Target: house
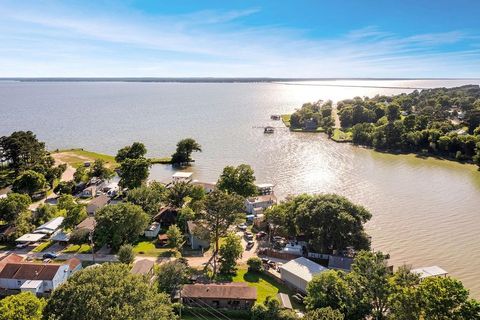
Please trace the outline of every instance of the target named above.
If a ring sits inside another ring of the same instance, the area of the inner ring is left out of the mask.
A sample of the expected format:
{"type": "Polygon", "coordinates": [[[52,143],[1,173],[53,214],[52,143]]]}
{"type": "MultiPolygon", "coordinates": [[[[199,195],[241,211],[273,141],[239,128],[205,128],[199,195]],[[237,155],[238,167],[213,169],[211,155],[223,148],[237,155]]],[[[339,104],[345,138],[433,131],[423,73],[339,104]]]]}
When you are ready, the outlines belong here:
{"type": "Polygon", "coordinates": [[[0,257],[0,272],[1,272],[7,263],[17,263],[23,261],[23,257],[20,256],[16,254],[10,254],[0,257]]]}
{"type": "Polygon", "coordinates": [[[156,222],[151,223],[149,226],[144,232],[145,237],[150,238],[155,238],[158,234],[161,228],[161,227],[160,223],[156,222]]]}
{"type": "Polygon", "coordinates": [[[141,259],[143,260],[136,261],[133,266],[130,272],[132,274],[148,276],[150,277],[153,276],[153,272],[154,262],[150,260],[146,259],[141,259]]]}
{"type": "Polygon", "coordinates": [[[95,228],[96,222],[95,218],[93,217],[88,217],[83,220],[83,221],[79,223],[76,227],[77,230],[83,229],[89,231],[89,232],[93,232],[95,228]]]}
{"type": "Polygon", "coordinates": [[[308,282],[310,282],[314,276],[328,270],[328,269],[308,259],[303,257],[299,257],[286,263],[280,267],[280,278],[284,281],[290,286],[303,293],[306,293],[306,289],[308,282]]]}
{"type": "Polygon", "coordinates": [[[277,203],[277,199],[275,195],[273,194],[268,194],[266,195],[262,195],[254,197],[247,198],[245,201],[245,205],[247,213],[250,214],[258,214],[262,212],[269,207],[277,203]]]}
{"type": "Polygon", "coordinates": [[[257,288],[248,286],[246,283],[226,283],[222,284],[186,284],[181,291],[181,300],[184,305],[195,307],[202,306],[204,309],[206,306],[221,309],[246,310],[250,310],[256,301],[257,297],[257,288]]]}
{"type": "Polygon", "coordinates": [[[81,262],[77,259],[71,259],[62,264],[29,263],[29,262],[7,262],[0,272],[0,289],[5,290],[12,290],[16,292],[25,291],[40,295],[49,293],[63,283],[75,272],[81,269],[81,262]]]}
{"type": "Polygon", "coordinates": [[[210,193],[216,189],[216,183],[203,182],[197,181],[199,180],[195,180],[191,183],[196,186],[201,186],[204,190],[206,194],[210,193]]]}
{"type": "Polygon", "coordinates": [[[180,182],[191,182],[193,173],[191,172],[185,172],[179,171],[172,175],[172,181],[173,183],[180,182]]]}
{"type": "Polygon", "coordinates": [[[153,218],[153,220],[159,223],[163,227],[168,227],[173,224],[175,224],[177,219],[178,213],[177,209],[170,207],[162,207],[159,211],[153,218]]]}
{"type": "Polygon", "coordinates": [[[50,235],[54,233],[58,230],[60,229],[60,227],[64,220],[64,217],[57,217],[53,219],[38,227],[33,233],[38,234],[43,234],[50,235]]]}
{"type": "Polygon", "coordinates": [[[97,186],[95,185],[91,185],[82,190],[84,191],[82,191],[80,194],[80,197],[85,198],[90,198],[95,196],[97,191],[97,186]]]}
{"type": "Polygon", "coordinates": [[[207,249],[211,246],[210,245],[209,241],[201,239],[199,232],[200,231],[196,223],[192,221],[187,221],[188,233],[188,237],[190,245],[192,250],[202,250],[207,249]]]}
{"type": "Polygon", "coordinates": [[[99,196],[94,198],[87,204],[87,208],[86,209],[88,214],[90,215],[94,215],[96,211],[102,208],[107,205],[110,201],[110,199],[107,195],[103,194],[99,196]]]}
{"type": "Polygon", "coordinates": [[[25,243],[36,242],[46,237],[46,234],[38,233],[27,233],[29,234],[25,234],[15,240],[16,242],[25,243]]]}
{"type": "Polygon", "coordinates": [[[415,273],[418,274],[421,280],[431,277],[443,277],[447,276],[448,272],[438,266],[432,266],[430,267],[425,267],[413,269],[412,268],[411,273],[415,273]]]}
{"type": "Polygon", "coordinates": [[[260,184],[256,184],[256,186],[260,195],[264,195],[273,194],[274,192],[273,187],[274,189],[274,185],[269,183],[262,183],[260,184]]]}

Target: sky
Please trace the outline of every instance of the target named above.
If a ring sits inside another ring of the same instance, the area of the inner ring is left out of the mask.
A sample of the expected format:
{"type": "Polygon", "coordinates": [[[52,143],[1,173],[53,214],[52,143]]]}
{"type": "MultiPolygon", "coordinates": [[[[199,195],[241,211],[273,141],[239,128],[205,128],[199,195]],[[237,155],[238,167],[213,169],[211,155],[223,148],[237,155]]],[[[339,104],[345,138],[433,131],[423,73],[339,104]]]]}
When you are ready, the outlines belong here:
{"type": "Polygon", "coordinates": [[[335,77],[424,78],[447,77],[480,78],[480,1],[412,0],[393,1],[371,0],[330,1],[282,0],[260,1],[242,0],[214,1],[202,0],[100,1],[56,1],[0,0],[0,77],[289,77],[330,78],[335,77]]]}

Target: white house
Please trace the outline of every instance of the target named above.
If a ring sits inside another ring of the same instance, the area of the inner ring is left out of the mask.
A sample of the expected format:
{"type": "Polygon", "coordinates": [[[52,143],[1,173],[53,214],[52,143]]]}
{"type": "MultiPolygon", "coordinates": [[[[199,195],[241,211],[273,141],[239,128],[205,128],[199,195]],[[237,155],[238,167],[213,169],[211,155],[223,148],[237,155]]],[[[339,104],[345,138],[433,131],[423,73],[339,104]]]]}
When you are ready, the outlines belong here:
{"type": "Polygon", "coordinates": [[[75,272],[81,269],[81,262],[77,259],[71,259],[62,264],[54,264],[34,263],[22,262],[6,263],[0,273],[0,289],[7,290],[29,291],[35,294],[42,294],[49,293],[63,283],[75,272]]]}
{"type": "Polygon", "coordinates": [[[287,283],[287,284],[304,293],[306,293],[306,289],[308,282],[310,282],[314,276],[328,270],[328,269],[308,259],[303,257],[299,257],[286,263],[279,268],[280,270],[281,279],[287,283]]]}
{"type": "Polygon", "coordinates": [[[277,203],[277,199],[275,195],[273,194],[268,194],[266,195],[262,195],[254,197],[247,198],[245,201],[245,208],[247,212],[247,213],[256,215],[264,211],[264,210],[277,203]]]}
{"type": "Polygon", "coordinates": [[[65,217],[57,217],[40,226],[34,231],[34,233],[41,234],[52,234],[58,230],[63,222],[64,218],[65,217]]]}

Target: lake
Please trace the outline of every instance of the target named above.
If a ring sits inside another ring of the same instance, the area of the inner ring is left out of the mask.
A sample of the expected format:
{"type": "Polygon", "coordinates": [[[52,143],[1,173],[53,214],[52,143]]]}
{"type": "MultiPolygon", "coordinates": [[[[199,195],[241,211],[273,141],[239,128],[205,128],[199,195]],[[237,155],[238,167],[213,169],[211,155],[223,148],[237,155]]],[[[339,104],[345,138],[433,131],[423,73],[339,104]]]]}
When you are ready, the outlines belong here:
{"type": "MultiPolygon", "coordinates": [[[[390,253],[393,265],[409,264],[415,267],[439,265],[464,282],[476,298],[480,297],[480,248],[478,244],[480,232],[480,174],[475,167],[442,160],[419,158],[413,155],[391,155],[330,141],[324,134],[294,133],[279,127],[273,135],[265,135],[260,127],[267,125],[282,126],[281,122],[271,121],[270,114],[290,113],[304,102],[331,99],[335,101],[356,96],[410,92],[411,88],[448,87],[471,83],[480,84],[480,80],[398,80],[378,81],[341,80],[288,83],[138,83],[114,82],[0,82],[0,135],[6,135],[16,130],[31,130],[52,149],[79,147],[98,152],[113,154],[120,148],[135,141],[141,141],[147,146],[150,156],[167,156],[173,153],[177,141],[185,137],[193,137],[203,146],[203,153],[194,154],[196,162],[190,169],[196,179],[215,182],[224,166],[248,163],[254,168],[258,182],[271,182],[275,184],[277,194],[283,197],[289,194],[310,193],[339,193],[369,209],[374,216],[367,226],[375,249],[390,253]]],[[[151,171],[151,178],[165,180],[173,173],[169,166],[155,166],[151,171]]]]}

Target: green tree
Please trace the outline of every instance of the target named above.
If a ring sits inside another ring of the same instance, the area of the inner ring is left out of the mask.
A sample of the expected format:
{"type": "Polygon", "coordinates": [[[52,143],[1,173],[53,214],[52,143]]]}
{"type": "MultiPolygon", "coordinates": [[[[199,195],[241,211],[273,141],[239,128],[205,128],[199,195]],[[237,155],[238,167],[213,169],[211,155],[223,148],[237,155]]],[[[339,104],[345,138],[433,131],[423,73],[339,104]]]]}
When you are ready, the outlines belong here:
{"type": "Polygon", "coordinates": [[[200,145],[194,139],[190,138],[186,138],[178,142],[177,145],[176,152],[172,156],[172,164],[181,165],[188,164],[193,161],[191,158],[191,154],[194,152],[201,152],[202,150],[200,145]]]}
{"type": "Polygon", "coordinates": [[[12,188],[14,192],[22,193],[32,195],[37,192],[45,189],[47,185],[45,177],[43,174],[36,172],[32,170],[28,170],[19,175],[14,182],[12,188]]]}
{"type": "Polygon", "coordinates": [[[45,143],[39,142],[33,132],[29,131],[18,131],[13,133],[9,136],[4,136],[0,138],[0,149],[2,149],[2,153],[5,160],[17,173],[25,170],[32,169],[34,166],[45,165],[47,161],[49,165],[53,165],[52,160],[51,162],[45,148],[45,143]]]}
{"type": "Polygon", "coordinates": [[[167,194],[167,200],[170,205],[177,208],[181,208],[185,204],[186,198],[190,196],[193,192],[194,186],[190,182],[186,181],[181,181],[173,183],[168,189],[167,194]]]}
{"type": "Polygon", "coordinates": [[[6,198],[0,199],[0,219],[8,223],[12,223],[18,216],[22,212],[26,211],[31,204],[31,200],[29,196],[24,194],[13,193],[9,193],[6,198]]]}
{"type": "Polygon", "coordinates": [[[0,301],[0,320],[38,320],[42,319],[42,312],[44,307],[46,303],[44,299],[40,299],[30,292],[23,292],[18,294],[8,296],[1,300],[0,301]]]}
{"type": "Polygon", "coordinates": [[[250,272],[261,272],[263,269],[263,264],[262,260],[258,257],[254,256],[255,257],[252,257],[247,260],[248,270],[250,272]]]}
{"type": "Polygon", "coordinates": [[[168,238],[168,245],[177,250],[181,250],[182,247],[184,242],[183,237],[183,235],[180,229],[175,225],[171,225],[166,232],[166,234],[168,238]]]}
{"type": "Polygon", "coordinates": [[[400,109],[399,105],[394,103],[389,103],[391,104],[387,105],[386,111],[386,115],[389,122],[392,122],[400,118],[400,109]]]}
{"type": "Polygon", "coordinates": [[[120,163],[127,159],[137,159],[144,158],[147,152],[146,148],[144,144],[139,142],[135,142],[130,146],[126,146],[119,150],[115,158],[116,162],[120,163]]]}
{"type": "Polygon", "coordinates": [[[96,160],[95,160],[89,173],[89,178],[96,177],[102,179],[109,179],[113,177],[115,172],[107,167],[106,168],[106,163],[104,160],[98,159],[96,160]]]}
{"type": "Polygon", "coordinates": [[[165,199],[167,194],[167,190],[165,186],[157,182],[152,182],[149,186],[143,185],[127,192],[126,200],[134,204],[141,206],[144,211],[151,216],[153,216],[157,214],[162,204],[165,199]]]}
{"type": "Polygon", "coordinates": [[[241,196],[246,197],[252,196],[257,194],[258,190],[255,184],[255,178],[253,169],[248,165],[242,164],[237,167],[229,166],[225,167],[217,183],[217,188],[225,192],[231,193],[235,193],[241,196]]]}
{"type": "Polygon", "coordinates": [[[303,318],[303,320],[344,320],[345,318],[343,314],[339,311],[328,307],[325,308],[317,309],[307,312],[303,318]]]}
{"type": "Polygon", "coordinates": [[[72,229],[86,218],[87,216],[85,205],[77,203],[75,199],[72,195],[61,195],[58,200],[57,208],[65,210],[65,218],[63,222],[63,227],[68,229],[72,229]]]}
{"type": "Polygon", "coordinates": [[[13,222],[14,227],[15,225],[15,230],[9,237],[9,241],[13,241],[23,235],[32,232],[35,228],[35,227],[32,222],[33,220],[31,211],[27,210],[20,212],[13,222]]]}
{"type": "Polygon", "coordinates": [[[299,320],[299,318],[294,311],[281,309],[279,301],[273,297],[268,296],[265,301],[261,304],[255,304],[252,309],[251,314],[251,320],[299,320]]]}
{"type": "Polygon", "coordinates": [[[121,162],[119,172],[120,180],[119,185],[125,188],[133,189],[141,186],[147,179],[149,175],[149,169],[151,165],[150,161],[144,158],[132,159],[127,158],[121,162]]]}
{"type": "Polygon", "coordinates": [[[205,203],[205,210],[201,213],[202,227],[209,235],[214,244],[214,249],[212,257],[213,261],[213,275],[215,278],[217,271],[217,266],[216,262],[219,249],[219,238],[227,235],[227,232],[230,226],[234,224],[240,213],[243,209],[243,199],[239,196],[235,194],[228,194],[219,190],[215,190],[206,196],[205,203]]]}
{"type": "Polygon", "coordinates": [[[68,194],[73,194],[75,189],[75,182],[73,181],[60,181],[56,187],[55,187],[54,191],[57,195],[68,194]]]}
{"type": "Polygon", "coordinates": [[[295,219],[296,227],[310,239],[309,243],[316,252],[330,252],[333,250],[343,250],[350,246],[356,249],[368,249],[370,245],[369,238],[364,229],[364,225],[371,217],[371,213],[361,206],[355,205],[346,198],[335,194],[324,194],[326,195],[300,196],[299,201],[295,199],[287,201],[287,206],[291,206],[293,210],[292,214],[295,219]]]}
{"type": "Polygon", "coordinates": [[[220,256],[219,260],[221,265],[220,268],[220,273],[228,275],[229,274],[233,274],[236,270],[236,262],[241,256],[243,252],[243,247],[242,247],[240,238],[234,233],[229,233],[224,240],[224,241],[220,247],[219,252],[219,256],[220,256]]]}
{"type": "Polygon", "coordinates": [[[420,279],[418,275],[410,272],[408,268],[401,266],[390,280],[393,285],[393,291],[389,299],[390,309],[390,318],[393,320],[416,320],[420,319],[422,312],[422,297],[418,285],[420,283],[420,279]]]}
{"type": "Polygon", "coordinates": [[[424,318],[427,320],[443,320],[452,319],[456,320],[467,319],[462,316],[462,311],[466,311],[468,307],[468,298],[469,294],[467,289],[465,289],[460,281],[449,277],[430,277],[422,281],[420,285],[420,291],[424,301],[424,318]]]}
{"type": "Polygon", "coordinates": [[[43,319],[68,320],[104,320],[111,319],[122,320],[139,319],[143,320],[158,319],[177,319],[173,312],[168,296],[157,292],[143,277],[131,274],[129,266],[122,264],[107,264],[83,270],[70,277],[66,283],[54,290],[44,310],[43,319]]]}
{"type": "Polygon", "coordinates": [[[373,319],[380,320],[386,318],[386,314],[389,309],[389,297],[393,290],[392,286],[389,280],[390,276],[390,271],[387,264],[388,256],[380,252],[360,251],[355,258],[352,266],[352,270],[348,277],[354,295],[354,299],[359,299],[356,301],[371,306],[371,315],[373,319]]]}
{"type": "Polygon", "coordinates": [[[190,270],[187,265],[179,260],[173,260],[160,265],[157,274],[157,280],[158,290],[169,295],[170,296],[174,296],[176,292],[180,289],[183,284],[187,283],[190,274],[190,270]]]}
{"type": "Polygon", "coordinates": [[[88,174],[87,169],[83,166],[79,166],[74,173],[73,178],[75,183],[86,182],[88,181],[88,174]]]}
{"type": "Polygon", "coordinates": [[[135,258],[135,255],[133,250],[133,246],[129,244],[125,244],[121,246],[120,247],[117,254],[120,262],[125,264],[129,264],[133,262],[135,258]]]}
{"type": "Polygon", "coordinates": [[[42,204],[36,209],[34,223],[35,225],[39,226],[49,221],[54,218],[61,216],[65,216],[66,213],[65,210],[60,209],[56,206],[54,206],[47,204],[42,204]]]}
{"type": "Polygon", "coordinates": [[[128,203],[120,203],[118,204],[106,206],[96,212],[96,226],[94,236],[95,242],[101,246],[108,244],[115,250],[119,248],[123,244],[132,243],[143,233],[149,222],[149,217],[139,206],[128,203]]]}
{"type": "Polygon", "coordinates": [[[321,308],[330,307],[338,310],[345,314],[348,314],[352,301],[351,290],[346,280],[346,275],[343,271],[330,270],[323,272],[313,278],[307,285],[307,295],[304,302],[308,310],[313,310],[321,308]]]}

